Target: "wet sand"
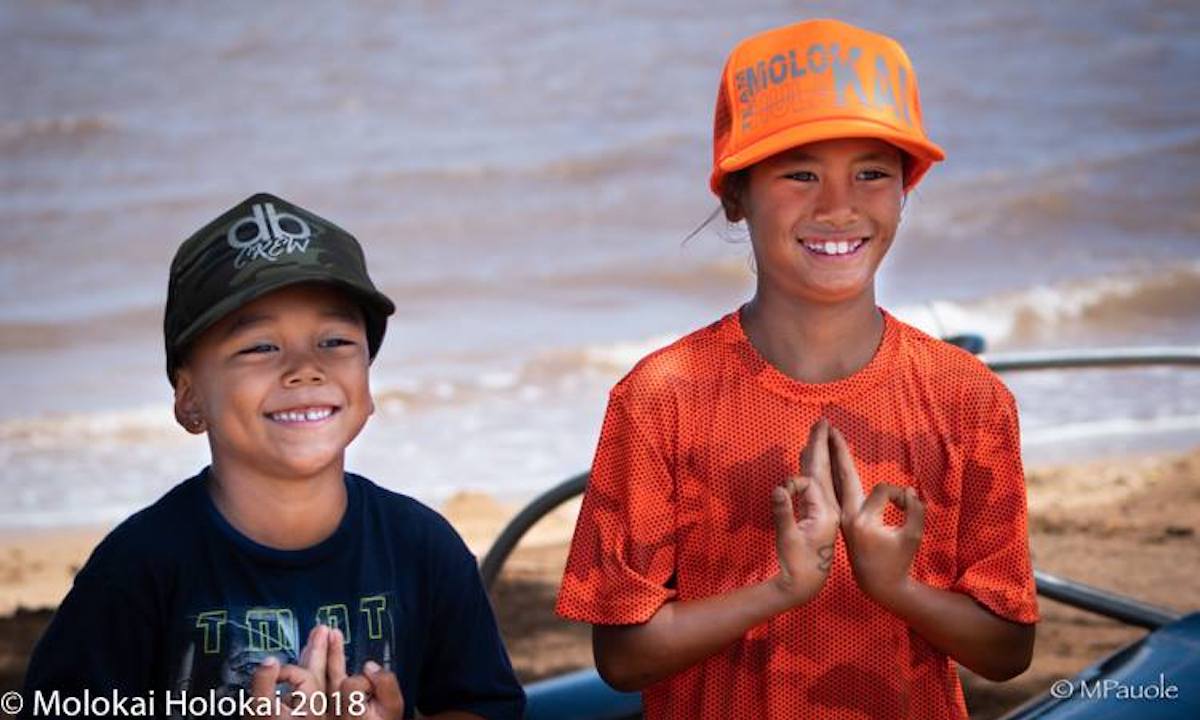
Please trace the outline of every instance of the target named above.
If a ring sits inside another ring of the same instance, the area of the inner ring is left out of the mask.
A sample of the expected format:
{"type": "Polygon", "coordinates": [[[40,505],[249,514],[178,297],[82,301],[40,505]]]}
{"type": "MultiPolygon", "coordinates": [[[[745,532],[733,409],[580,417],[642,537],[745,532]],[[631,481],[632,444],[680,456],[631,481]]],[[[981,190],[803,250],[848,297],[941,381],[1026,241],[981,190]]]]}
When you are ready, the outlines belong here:
{"type": "MultiPolygon", "coordinates": [[[[1117,459],[1030,470],[1029,477],[1031,540],[1035,565],[1040,569],[1181,612],[1200,609],[1200,491],[1200,448],[1186,454],[1117,459]]],[[[550,515],[531,532],[510,559],[492,595],[503,633],[520,678],[527,682],[590,665],[589,627],[555,619],[552,609],[578,504],[574,502],[550,515]]],[[[74,529],[0,535],[0,692],[19,685],[30,649],[103,529],[74,529]]],[[[1141,631],[1042,598],[1042,615],[1032,667],[1008,683],[993,683],[963,672],[972,718],[991,718],[1049,687],[1055,679],[1070,676],[1142,635],[1141,631]]],[[[451,498],[441,509],[480,556],[516,509],[479,493],[462,493],[451,498]]]]}

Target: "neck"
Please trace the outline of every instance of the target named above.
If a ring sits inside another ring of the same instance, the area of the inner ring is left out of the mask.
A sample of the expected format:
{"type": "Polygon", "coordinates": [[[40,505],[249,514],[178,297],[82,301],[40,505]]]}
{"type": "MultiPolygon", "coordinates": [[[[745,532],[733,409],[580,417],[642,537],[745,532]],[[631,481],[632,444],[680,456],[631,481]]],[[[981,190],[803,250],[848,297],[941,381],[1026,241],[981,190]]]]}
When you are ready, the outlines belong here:
{"type": "Polygon", "coordinates": [[[217,509],[238,531],[260,544],[280,550],[295,550],[312,546],[331,536],[340,523],[346,509],[347,497],[343,476],[343,464],[340,460],[310,477],[281,477],[268,475],[237,467],[236,463],[222,462],[214,455],[208,490],[217,509]]]}
{"type": "Polygon", "coordinates": [[[850,376],[867,365],[874,356],[882,337],[884,326],[882,315],[875,304],[873,288],[844,302],[823,303],[765,292],[761,288],[745,307],[742,316],[743,327],[752,344],[766,360],[786,375],[801,382],[812,383],[832,382],[850,376]]]}

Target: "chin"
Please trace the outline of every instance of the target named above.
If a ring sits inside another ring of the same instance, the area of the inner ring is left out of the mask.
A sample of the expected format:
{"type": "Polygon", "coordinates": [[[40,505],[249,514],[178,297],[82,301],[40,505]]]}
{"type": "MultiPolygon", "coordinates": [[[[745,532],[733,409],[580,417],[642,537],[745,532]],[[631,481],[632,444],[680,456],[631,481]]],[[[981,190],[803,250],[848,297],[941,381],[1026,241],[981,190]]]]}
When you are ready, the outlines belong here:
{"type": "Polygon", "coordinates": [[[871,290],[870,284],[855,283],[843,286],[827,286],[812,288],[807,288],[804,294],[811,301],[828,304],[839,304],[858,299],[871,290]]]}
{"type": "Polygon", "coordinates": [[[280,463],[281,469],[289,476],[300,478],[308,478],[329,471],[331,467],[343,468],[343,454],[339,454],[299,457],[289,457],[280,463]]]}

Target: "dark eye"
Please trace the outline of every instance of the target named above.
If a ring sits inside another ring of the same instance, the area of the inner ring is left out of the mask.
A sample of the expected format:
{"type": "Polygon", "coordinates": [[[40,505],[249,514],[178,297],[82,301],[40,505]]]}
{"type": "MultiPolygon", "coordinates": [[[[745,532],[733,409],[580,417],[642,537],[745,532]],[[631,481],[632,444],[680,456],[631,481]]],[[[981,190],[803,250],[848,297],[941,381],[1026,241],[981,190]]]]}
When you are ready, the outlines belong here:
{"type": "Polygon", "coordinates": [[[868,181],[890,177],[889,173],[882,170],[874,169],[864,170],[859,173],[860,179],[868,181]]]}
{"type": "Polygon", "coordinates": [[[796,180],[802,182],[813,182],[817,180],[816,174],[810,171],[803,170],[805,171],[798,171],[790,173],[785,176],[789,179],[796,180]]]}
{"type": "Polygon", "coordinates": [[[336,337],[323,340],[319,343],[320,347],[327,348],[331,348],[356,345],[356,341],[346,338],[336,337]]]}
{"type": "Polygon", "coordinates": [[[238,355],[252,354],[267,353],[275,351],[277,347],[269,343],[258,343],[238,351],[238,355]]]}

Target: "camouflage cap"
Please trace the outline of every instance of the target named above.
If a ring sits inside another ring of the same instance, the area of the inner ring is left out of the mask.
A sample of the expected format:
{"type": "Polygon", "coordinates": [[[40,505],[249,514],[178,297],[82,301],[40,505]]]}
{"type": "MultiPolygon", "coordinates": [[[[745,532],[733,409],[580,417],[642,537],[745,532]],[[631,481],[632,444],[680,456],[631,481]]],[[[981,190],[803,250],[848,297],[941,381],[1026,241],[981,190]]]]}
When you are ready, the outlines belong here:
{"type": "Polygon", "coordinates": [[[368,274],[362,249],[354,237],[336,225],[272,194],[258,193],[235,206],[190,236],[178,249],[171,265],[164,324],[167,375],[172,384],[188,344],[223,317],[265,294],[290,285],[307,282],[327,282],[348,292],[361,305],[365,316],[370,358],[374,358],[385,334],[387,318],[395,309],[393,302],[375,288],[368,274]]]}

